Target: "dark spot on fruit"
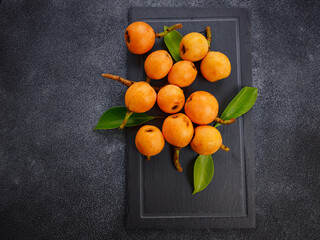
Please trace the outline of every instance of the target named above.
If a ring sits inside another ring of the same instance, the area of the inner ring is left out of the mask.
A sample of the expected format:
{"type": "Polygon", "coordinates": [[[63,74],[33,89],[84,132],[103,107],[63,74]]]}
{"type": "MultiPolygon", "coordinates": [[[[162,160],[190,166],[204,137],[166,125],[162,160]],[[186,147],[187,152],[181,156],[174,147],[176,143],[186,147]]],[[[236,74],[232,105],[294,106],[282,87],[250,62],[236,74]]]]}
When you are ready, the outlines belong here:
{"type": "Polygon", "coordinates": [[[178,108],[179,106],[180,105],[175,105],[170,109],[174,110],[178,108]]]}
{"type": "Polygon", "coordinates": [[[145,132],[153,132],[153,129],[146,129],[145,132]]]}
{"type": "Polygon", "coordinates": [[[191,102],[192,100],[192,96],[190,96],[187,101],[187,102],[191,102]]]}
{"type": "Polygon", "coordinates": [[[189,125],[189,122],[187,118],[185,117],[184,116],[183,120],[188,128],[189,125]]]}
{"type": "Polygon", "coordinates": [[[180,116],[176,115],[173,115],[172,118],[178,118],[180,116]]]}
{"type": "Polygon", "coordinates": [[[165,53],[168,58],[172,58],[170,56],[167,52],[165,53]]]}
{"type": "Polygon", "coordinates": [[[194,64],[192,63],[191,63],[193,68],[196,70],[196,68],[194,64]]]}
{"type": "Polygon", "coordinates": [[[182,44],[182,49],[181,49],[183,54],[185,54],[186,50],[185,46],[183,45],[182,44]]]}
{"type": "Polygon", "coordinates": [[[127,43],[130,43],[130,37],[128,31],[126,31],[125,34],[125,39],[127,43]]]}

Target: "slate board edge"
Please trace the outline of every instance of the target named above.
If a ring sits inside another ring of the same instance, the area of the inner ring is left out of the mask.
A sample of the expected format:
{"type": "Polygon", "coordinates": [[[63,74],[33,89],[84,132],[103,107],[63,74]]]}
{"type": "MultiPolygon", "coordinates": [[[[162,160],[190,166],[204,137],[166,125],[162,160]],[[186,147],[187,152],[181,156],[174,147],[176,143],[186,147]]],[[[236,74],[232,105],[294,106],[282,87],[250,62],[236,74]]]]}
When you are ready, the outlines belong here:
{"type": "MultiPolygon", "coordinates": [[[[160,219],[142,219],[140,213],[140,209],[136,209],[138,205],[137,201],[140,196],[134,191],[140,191],[138,184],[130,174],[133,167],[133,163],[129,161],[130,149],[135,146],[129,146],[128,142],[128,133],[126,138],[127,148],[126,146],[127,166],[127,210],[126,227],[130,229],[141,228],[155,229],[164,228],[173,228],[177,229],[190,228],[255,228],[255,195],[254,172],[254,149],[253,145],[254,141],[253,136],[253,113],[251,111],[243,117],[244,131],[246,134],[246,139],[244,143],[244,147],[246,159],[245,164],[246,171],[247,203],[247,217],[241,217],[237,218],[233,217],[214,218],[214,221],[204,218],[182,218],[160,219]]],[[[177,16],[180,12],[181,18],[185,15],[193,15],[195,11],[201,11],[201,16],[204,17],[221,16],[229,15],[230,16],[239,16],[240,32],[241,46],[240,44],[241,54],[241,70],[243,69],[243,65],[247,65],[246,68],[247,72],[241,71],[241,76],[243,86],[252,86],[251,39],[251,11],[243,8],[163,8],[141,7],[131,7],[128,12],[129,22],[136,21],[140,19],[168,17],[166,13],[174,10],[177,16]],[[154,15],[156,11],[157,16],[154,15]]],[[[135,56],[128,52],[128,63],[135,59],[135,56]]],[[[131,73],[130,68],[134,66],[128,65],[127,74],[131,73]]]]}

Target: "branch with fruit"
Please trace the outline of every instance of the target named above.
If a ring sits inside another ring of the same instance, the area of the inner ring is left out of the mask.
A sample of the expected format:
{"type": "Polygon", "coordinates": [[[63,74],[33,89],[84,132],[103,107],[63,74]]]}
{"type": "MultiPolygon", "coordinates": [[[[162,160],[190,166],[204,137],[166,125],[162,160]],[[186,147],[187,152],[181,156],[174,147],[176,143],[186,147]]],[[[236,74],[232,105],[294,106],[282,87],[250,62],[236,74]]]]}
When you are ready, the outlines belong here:
{"type": "Polygon", "coordinates": [[[159,117],[146,114],[156,103],[163,112],[171,115],[165,118],[161,130],[155,126],[145,125],[138,130],[135,140],[135,144],[139,152],[146,156],[147,160],[160,153],[163,149],[166,141],[174,147],[173,163],[178,172],[182,172],[179,157],[181,149],[189,145],[200,156],[195,160],[194,171],[194,193],[201,191],[207,187],[213,177],[214,169],[212,155],[220,149],[229,152],[229,148],[223,144],[221,132],[216,128],[222,124],[227,125],[234,123],[236,119],[250,110],[256,101],[258,88],[245,87],[238,93],[218,118],[219,104],[216,98],[210,93],[206,91],[197,91],[192,93],[186,101],[182,88],[190,86],[196,79],[198,71],[193,62],[201,61],[200,72],[205,79],[211,82],[215,82],[227,78],[231,72],[231,65],[227,55],[217,51],[210,51],[210,46],[212,39],[211,28],[207,26],[206,31],[207,38],[200,33],[196,32],[189,33],[183,37],[176,29],[181,28],[182,24],[176,24],[170,27],[164,27],[164,32],[157,34],[151,26],[143,22],[134,22],[128,26],[125,32],[125,40],[128,50],[134,54],[144,54],[151,50],[157,38],[163,37],[170,54],[165,50],[157,50],[148,55],[144,64],[144,69],[147,76],[147,81],[131,81],[115,75],[103,73],[103,77],[115,80],[128,87],[125,96],[125,107],[115,107],[110,109],[103,114],[94,130],[130,127],[140,125],[159,117]],[[154,87],[150,86],[150,80],[158,80],[167,77],[168,83],[161,87],[154,87]],[[215,126],[211,126],[212,122],[216,122],[215,126]],[[179,112],[184,108],[184,114],[179,112]]]}

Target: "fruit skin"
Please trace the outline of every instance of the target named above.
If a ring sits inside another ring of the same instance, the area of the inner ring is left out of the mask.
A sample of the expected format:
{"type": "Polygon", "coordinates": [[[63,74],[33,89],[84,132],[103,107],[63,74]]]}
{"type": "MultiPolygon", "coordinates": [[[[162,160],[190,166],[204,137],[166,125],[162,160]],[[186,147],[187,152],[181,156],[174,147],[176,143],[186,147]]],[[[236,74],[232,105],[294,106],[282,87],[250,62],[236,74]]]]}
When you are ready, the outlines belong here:
{"type": "Polygon", "coordinates": [[[210,51],[205,57],[202,61],[200,67],[201,72],[204,78],[211,82],[215,82],[222,79],[226,78],[230,75],[231,71],[231,65],[229,60],[227,56],[220,52],[218,52],[210,51]]]}
{"type": "Polygon", "coordinates": [[[203,91],[198,91],[193,93],[192,93],[187,100],[184,107],[186,115],[190,118],[192,122],[201,125],[205,125],[211,123],[217,116],[219,109],[218,101],[216,99],[213,95],[207,92],[203,91]]]}
{"type": "Polygon", "coordinates": [[[125,103],[129,111],[138,113],[142,113],[147,111],[151,109],[154,105],[156,101],[157,95],[155,91],[148,83],[144,82],[140,81],[142,82],[137,82],[130,86],[127,91],[125,95],[125,103]]]}
{"type": "Polygon", "coordinates": [[[162,133],[159,128],[156,127],[151,125],[146,125],[142,127],[141,127],[137,133],[136,136],[135,140],[135,144],[139,152],[144,155],[148,157],[153,156],[159,153],[163,150],[165,143],[165,141],[162,133]]]}
{"type": "Polygon", "coordinates": [[[180,87],[186,87],[192,84],[196,78],[198,72],[196,67],[195,66],[192,62],[186,60],[182,60],[174,64],[170,71],[168,75],[168,82],[172,84],[176,85],[180,87]]]}
{"type": "Polygon", "coordinates": [[[201,155],[210,155],[214,153],[219,150],[222,143],[222,138],[220,132],[214,127],[207,125],[203,125],[205,126],[199,126],[195,128],[195,134],[193,139],[190,144],[193,150],[197,153],[201,155]]]}
{"type": "Polygon", "coordinates": [[[164,78],[168,73],[173,65],[173,61],[171,57],[167,51],[163,50],[157,50],[159,51],[152,52],[146,59],[144,65],[145,71],[147,76],[151,78],[156,80],[164,78]]]}
{"type": "Polygon", "coordinates": [[[180,111],[183,107],[185,102],[185,97],[183,92],[182,89],[175,85],[170,84],[161,88],[157,95],[157,101],[159,108],[163,111],[167,113],[176,113],[180,111]]]}
{"type": "Polygon", "coordinates": [[[194,132],[193,124],[190,120],[185,114],[181,113],[176,113],[178,114],[171,115],[166,118],[163,123],[162,130],[163,135],[167,142],[174,146],[181,148],[186,146],[189,144],[192,139],[194,132]]]}
{"type": "Polygon", "coordinates": [[[152,27],[148,24],[147,23],[138,21],[133,23],[128,26],[126,30],[124,35],[127,47],[130,52],[134,54],[143,54],[148,52],[154,46],[155,40],[155,33],[152,27]]]}
{"type": "Polygon", "coordinates": [[[209,50],[207,39],[201,34],[199,33],[193,32],[188,34],[183,37],[180,43],[179,49],[180,55],[182,59],[191,61],[193,62],[198,61],[204,58],[208,52],[209,50]]]}

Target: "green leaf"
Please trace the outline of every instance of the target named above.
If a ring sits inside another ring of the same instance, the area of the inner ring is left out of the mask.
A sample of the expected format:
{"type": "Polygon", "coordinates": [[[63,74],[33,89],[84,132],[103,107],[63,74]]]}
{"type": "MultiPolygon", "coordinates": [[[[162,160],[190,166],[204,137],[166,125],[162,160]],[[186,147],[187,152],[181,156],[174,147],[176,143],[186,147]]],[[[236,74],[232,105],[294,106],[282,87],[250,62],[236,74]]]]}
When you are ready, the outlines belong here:
{"type": "MultiPolygon", "coordinates": [[[[174,30],[164,36],[164,41],[170,53],[176,62],[180,61],[182,60],[180,56],[179,49],[180,44],[181,40],[183,37],[178,31],[174,30]]],[[[169,27],[165,26],[164,25],[164,30],[165,30],[169,27]]]]}
{"type": "MultiPolygon", "coordinates": [[[[258,93],[258,89],[257,88],[249,87],[244,87],[235,97],[229,104],[227,107],[223,112],[220,118],[224,120],[229,120],[232,118],[236,118],[248,112],[253,106],[254,105],[257,98],[258,93]]],[[[217,127],[222,125],[218,123],[214,126],[217,127]]]]}
{"type": "Polygon", "coordinates": [[[192,194],[194,194],[199,192],[203,190],[208,186],[212,179],[214,174],[214,166],[213,159],[211,155],[199,155],[195,162],[194,167],[194,190],[192,194]]]}
{"type": "MultiPolygon", "coordinates": [[[[110,129],[119,128],[124,119],[125,115],[126,115],[127,109],[126,107],[120,107],[113,107],[108,110],[105,112],[103,114],[100,118],[98,123],[94,129],[92,130],[101,129],[110,129]]],[[[153,116],[150,116],[144,113],[133,113],[129,119],[125,127],[130,127],[139,125],[147,122],[158,117],[153,116]]]]}

